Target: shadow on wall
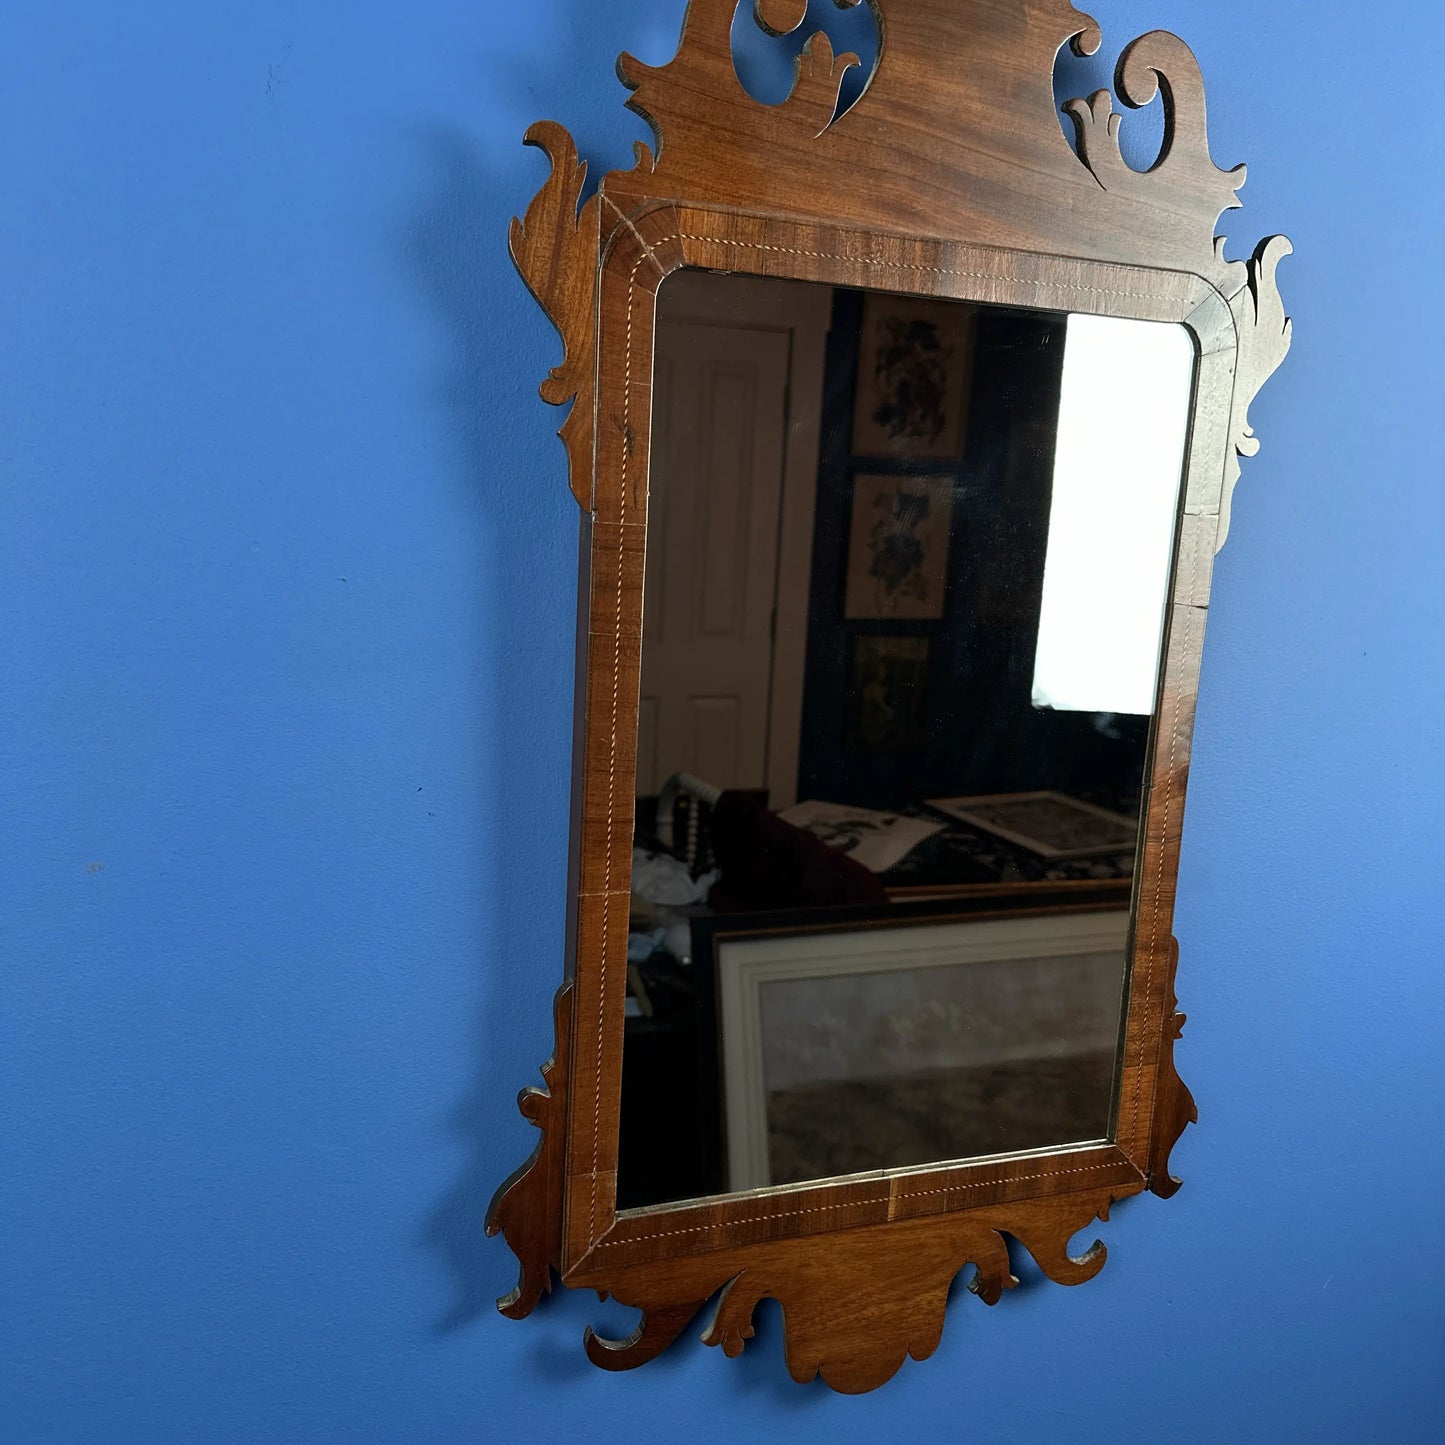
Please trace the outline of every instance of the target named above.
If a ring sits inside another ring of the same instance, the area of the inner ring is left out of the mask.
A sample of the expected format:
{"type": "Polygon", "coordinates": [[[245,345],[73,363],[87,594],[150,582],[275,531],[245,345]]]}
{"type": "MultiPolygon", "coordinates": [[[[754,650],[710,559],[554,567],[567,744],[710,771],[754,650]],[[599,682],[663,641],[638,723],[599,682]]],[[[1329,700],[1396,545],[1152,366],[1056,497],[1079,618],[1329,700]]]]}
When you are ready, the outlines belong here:
{"type": "Polygon", "coordinates": [[[564,760],[536,740],[555,735],[554,718],[570,709],[570,686],[557,687],[559,669],[547,663],[523,680],[528,656],[571,655],[568,635],[540,624],[572,611],[565,593],[576,522],[560,445],[550,439],[535,401],[535,384],[548,363],[511,340],[537,330],[523,313],[534,305],[519,281],[506,286],[506,185],[488,177],[483,157],[466,133],[438,129],[422,136],[421,147],[430,193],[406,236],[405,260],[444,329],[445,347],[438,369],[438,397],[466,493],[457,504],[480,513],[485,550],[477,559],[488,647],[475,659],[486,708],[475,746],[479,766],[472,794],[483,806],[490,877],[477,878],[486,921],[480,958],[482,1013],[474,1038],[476,1082],[449,1122],[467,1146],[468,1163],[426,1223],[427,1242],[444,1260],[456,1289],[438,1327],[454,1329],[490,1311],[506,1288],[504,1252],[487,1240],[482,1227],[491,1190],[532,1146],[530,1126],[501,1118],[520,1084],[532,1082],[548,1045],[520,1075],[507,1042],[534,1013],[524,982],[542,973],[561,978],[561,901],[564,879],[557,841],[566,812],[566,784],[555,777],[564,760]],[[532,426],[555,451],[546,470],[527,467],[542,449],[524,435],[532,426]],[[518,826],[546,814],[549,826],[518,826]]]}
{"type": "MultiPolygon", "coordinates": [[[[538,1137],[512,1103],[520,1086],[540,1083],[540,1066],[552,1048],[549,997],[562,979],[578,512],[567,486],[565,454],[553,435],[566,413],[540,403],[536,388],[561,355],[561,344],[515,272],[506,251],[508,227],[546,177],[546,159],[521,143],[526,126],[546,112],[605,146],[590,175],[631,163],[631,143],[647,129],[627,111],[607,58],[625,43],[636,47],[636,29],[572,0],[565,21],[552,13],[507,54],[478,48],[476,133],[448,124],[419,128],[414,139],[421,202],[400,228],[400,264],[439,326],[435,395],[444,441],[454,455],[459,509],[479,515],[484,551],[477,559],[486,648],[476,659],[485,711],[476,718],[478,767],[471,794],[482,801],[490,875],[476,880],[487,921],[478,958],[481,1010],[474,1036],[475,1081],[448,1121],[466,1148],[466,1163],[424,1224],[425,1242],[452,1277],[453,1296],[440,1312],[436,1327],[447,1332],[494,1313],[496,1298],[514,1283],[515,1262],[503,1243],[484,1236],[485,1213],[494,1188],[529,1154],[538,1137]],[[567,113],[579,103],[593,105],[595,117],[567,113]]],[[[590,1369],[576,1347],[574,1370],[590,1369]]]]}

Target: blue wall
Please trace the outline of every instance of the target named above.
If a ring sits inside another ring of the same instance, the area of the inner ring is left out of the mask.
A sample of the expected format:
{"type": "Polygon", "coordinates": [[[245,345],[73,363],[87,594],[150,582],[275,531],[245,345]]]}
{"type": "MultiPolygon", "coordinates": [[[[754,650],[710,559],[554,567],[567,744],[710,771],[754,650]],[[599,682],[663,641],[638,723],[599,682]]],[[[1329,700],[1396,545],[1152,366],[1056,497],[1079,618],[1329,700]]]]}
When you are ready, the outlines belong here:
{"type": "Polygon", "coordinates": [[[1134,1201],[1101,1230],[1114,1254],[1099,1280],[1074,1292],[1028,1280],[995,1311],[959,1297],[939,1355],[861,1401],[786,1380],[775,1313],[738,1363],[692,1343],[635,1376],[603,1376],[581,1359],[582,1322],[622,1313],[570,1295],[519,1327],[492,1312],[513,1265],[479,1230],[489,1190],[532,1144],[510,1100],[548,1051],[548,997],[561,969],[575,516],[537,383],[559,348],[505,258],[505,228],[546,168],[518,143],[528,121],[555,115],[605,164],[622,164],[641,125],[623,110],[610,61],[624,47],[655,63],[673,52],[681,1],[151,0],[131,5],[11,0],[0,15],[0,676],[4,718],[2,1438],[19,1442],[452,1442],[489,1439],[728,1440],[1434,1440],[1444,1404],[1440,1232],[1445,1163],[1442,680],[1442,356],[1431,298],[1444,222],[1435,98],[1445,25],[1438,6],[1099,0],[1111,44],[1161,24],[1190,38],[1210,79],[1216,156],[1252,165],[1233,250],[1285,228],[1299,245],[1283,276],[1299,332],[1293,356],[1255,411],[1265,448],[1242,482],[1208,639],[1178,920],[1189,1027],[1180,1059],[1205,1117],[1175,1156],[1188,1184],[1175,1202],[1134,1201]]]}

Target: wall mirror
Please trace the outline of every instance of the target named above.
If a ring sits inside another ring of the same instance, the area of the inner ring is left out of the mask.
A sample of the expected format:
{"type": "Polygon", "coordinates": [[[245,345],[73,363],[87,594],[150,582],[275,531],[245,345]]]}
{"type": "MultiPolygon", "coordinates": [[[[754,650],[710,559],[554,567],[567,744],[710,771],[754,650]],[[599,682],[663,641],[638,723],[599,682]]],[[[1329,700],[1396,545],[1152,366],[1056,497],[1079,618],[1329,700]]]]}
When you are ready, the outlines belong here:
{"type": "MultiPolygon", "coordinates": [[[[567,346],[542,395],[569,410],[562,432],[581,515],[582,574],[569,954],[555,1009],[556,1052],[521,1108],[543,1133],[535,1155],[497,1192],[488,1229],[504,1232],[523,1268],[503,1313],[526,1315],[554,1282],[600,1289],[643,1312],[631,1338],[585,1340],[593,1362],[613,1370],[644,1364],[710,1308],[704,1339],[738,1353],[762,1297],[782,1302],[790,1373],[847,1391],[869,1390],[937,1345],[951,1281],[971,1265],[973,1291],[992,1304],[1013,1284],[1007,1234],[1057,1283],[1081,1284],[1104,1265],[1101,1243],[1071,1255],[1071,1239],[1125,1196],[1175,1191],[1168,1155],[1195,1108],[1175,1069],[1173,902],[1192,718],[1214,555],[1223,541],[1240,458],[1257,450],[1247,410],[1291,340],[1275,281],[1282,237],[1234,262],[1214,229],[1245,178],[1209,158],[1199,69],[1181,40],[1156,31],[1124,50],[1114,88],[1127,107],[1164,97],[1166,139],[1150,171],[1125,165],[1109,91],[1055,109],[1051,79],[1061,49],[1095,54],[1103,37],[1067,0],[876,0],[877,56],[861,85],[821,30],[804,43],[787,100],[767,105],[743,88],[731,48],[737,0],[692,0],[676,59],[659,68],[618,62],[656,141],[587,198],[572,139],[552,122],[532,128],[552,173],[511,235],[514,259],[567,346]]],[[[806,30],[805,0],[757,0],[753,18],[774,37],[806,30]]]]}

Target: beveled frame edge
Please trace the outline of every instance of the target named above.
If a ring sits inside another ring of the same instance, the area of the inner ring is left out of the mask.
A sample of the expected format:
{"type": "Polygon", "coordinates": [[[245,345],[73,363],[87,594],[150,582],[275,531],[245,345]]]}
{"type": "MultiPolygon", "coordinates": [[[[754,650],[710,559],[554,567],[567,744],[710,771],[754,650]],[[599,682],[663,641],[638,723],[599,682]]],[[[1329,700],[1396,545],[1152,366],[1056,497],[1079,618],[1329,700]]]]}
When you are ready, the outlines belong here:
{"type": "Polygon", "coordinates": [[[608,1286],[612,1271],[638,1266],[658,1245],[674,1260],[846,1225],[860,1227],[1075,1192],[1083,1185],[1108,1185],[1116,1197],[1148,1187],[1156,1086],[1167,1004],[1173,894],[1195,686],[1220,496],[1235,351],[1233,314],[1213,286],[1198,276],[876,233],[664,203],[615,225],[604,255],[599,292],[598,355],[620,359],[598,371],[592,574],[575,971],[576,1027],[574,1031],[561,1266],[567,1284],[608,1286]],[[995,304],[1084,311],[1187,324],[1200,355],[1156,735],[1142,849],[1117,1143],[1097,1149],[896,1174],[751,1198],[729,1197],[618,1218],[613,1208],[623,1023],[621,998],[610,995],[625,956],[637,694],[640,675],[642,589],[655,297],[664,277],[687,265],[995,304]]]}

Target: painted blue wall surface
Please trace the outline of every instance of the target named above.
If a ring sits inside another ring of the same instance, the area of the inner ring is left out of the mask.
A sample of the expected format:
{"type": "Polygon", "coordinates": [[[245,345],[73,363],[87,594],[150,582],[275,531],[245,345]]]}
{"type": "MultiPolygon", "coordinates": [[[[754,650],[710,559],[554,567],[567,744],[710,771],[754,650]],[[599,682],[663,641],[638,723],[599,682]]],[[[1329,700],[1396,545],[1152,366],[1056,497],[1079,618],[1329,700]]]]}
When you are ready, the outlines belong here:
{"type": "Polygon", "coordinates": [[[549,997],[562,968],[576,521],[551,412],[534,392],[560,347],[507,261],[504,232],[546,172],[519,137],[534,117],[561,119],[601,165],[625,164],[642,124],[623,110],[611,60],[622,48],[660,64],[675,48],[682,0],[11,1],[0,10],[0,679],[3,821],[0,1439],[20,1445],[523,1440],[1435,1441],[1443,1433],[1445,833],[1444,361],[1434,297],[1445,214],[1435,103],[1445,30],[1439,6],[1098,0],[1110,47],[1159,25],[1189,38],[1209,79],[1215,157],[1251,163],[1245,212],[1225,218],[1234,255],[1283,228],[1299,248],[1281,275],[1298,328],[1294,354],[1254,411],[1264,451],[1246,466],[1209,626],[1178,918],[1188,1030],[1179,1058],[1204,1115],[1175,1156],[1187,1186],[1175,1201],[1135,1200],[1099,1230],[1113,1254],[1099,1280],[1071,1291],[1028,1278],[992,1312],[960,1291],[938,1356],[861,1400],[786,1379],[775,1310],[739,1362],[690,1342],[636,1375],[604,1376],[581,1357],[583,1322],[624,1327],[625,1311],[570,1294],[519,1327],[493,1312],[514,1265],[479,1229],[490,1190],[533,1144],[511,1100],[549,1051],[549,997]]]}

